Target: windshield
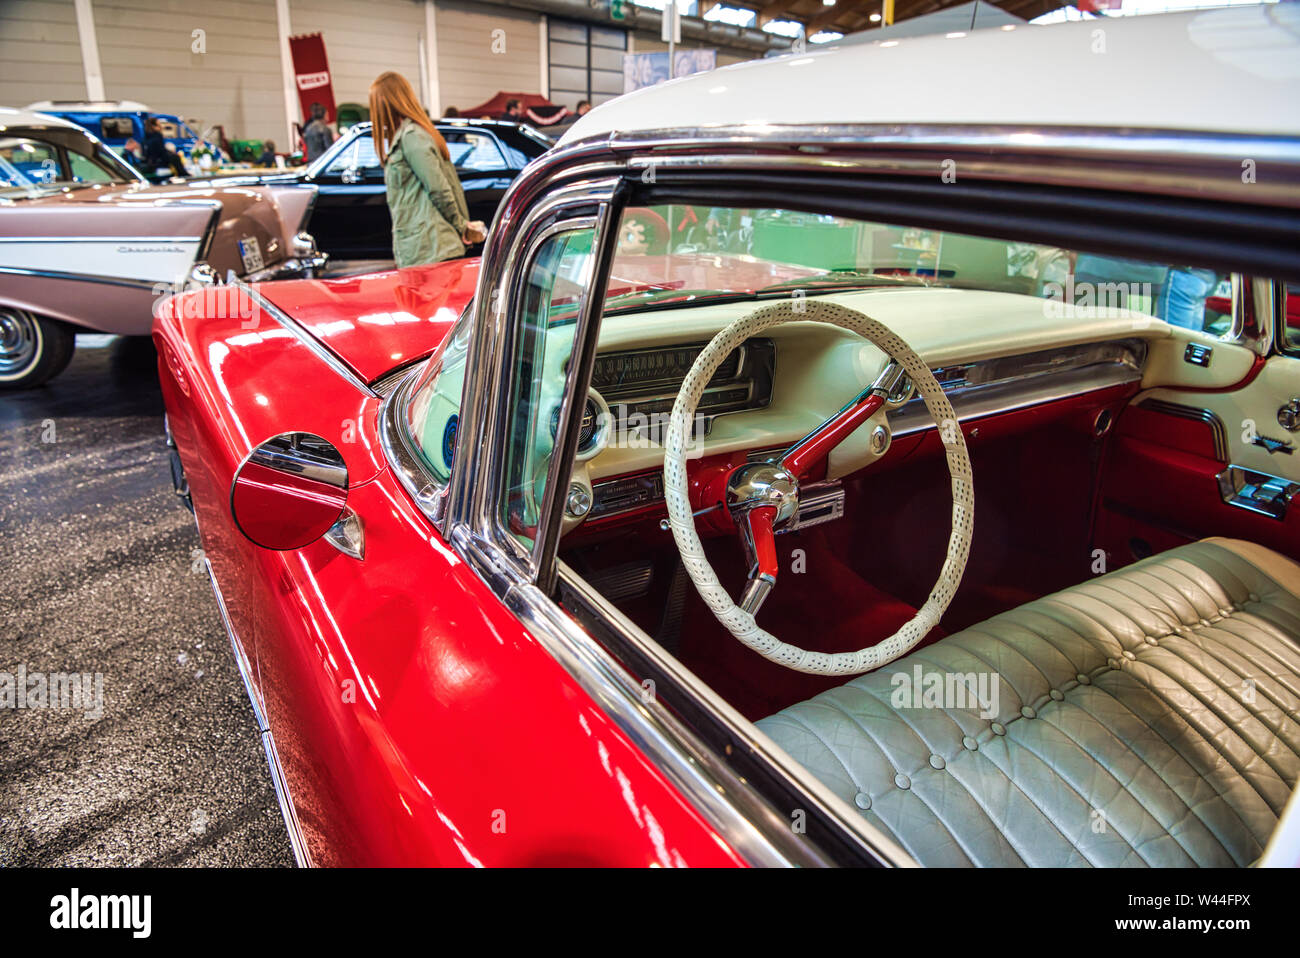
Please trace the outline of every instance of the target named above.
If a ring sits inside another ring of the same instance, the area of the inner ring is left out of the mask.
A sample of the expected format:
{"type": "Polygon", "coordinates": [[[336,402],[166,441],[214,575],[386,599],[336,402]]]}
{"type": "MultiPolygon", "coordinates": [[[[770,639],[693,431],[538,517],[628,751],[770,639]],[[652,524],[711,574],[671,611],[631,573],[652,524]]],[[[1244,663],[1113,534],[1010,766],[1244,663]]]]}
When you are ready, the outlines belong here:
{"type": "MultiPolygon", "coordinates": [[[[636,410],[657,414],[668,411],[691,363],[714,332],[744,315],[744,305],[825,296],[869,314],[879,302],[925,322],[949,322],[962,315],[971,326],[1010,313],[1028,328],[1120,320],[1126,330],[1153,319],[1216,335],[1231,334],[1231,284],[1228,275],[1190,265],[1155,263],[1010,240],[777,209],[675,206],[629,208],[623,214],[606,286],[593,408],[635,400],[636,410]]],[[[510,530],[525,540],[532,535],[555,436],[578,304],[591,279],[594,257],[588,232],[577,231],[552,238],[537,255],[522,299],[508,316],[521,336],[506,448],[508,502],[502,504],[510,530]]],[[[407,408],[407,425],[426,467],[444,483],[453,465],[469,324],[463,320],[446,351],[421,374],[407,408]]],[[[722,381],[715,388],[715,416],[754,408],[745,389],[733,396],[722,381]]]]}
{"type": "Polygon", "coordinates": [[[1170,323],[1222,335],[1228,332],[1231,318],[1219,309],[1228,289],[1228,276],[1191,267],[1112,257],[1032,243],[780,209],[665,205],[625,210],[607,290],[606,316],[734,301],[829,295],[853,290],[938,287],[1027,295],[1060,302],[1062,316],[1076,308],[1124,309],[1153,315],[1170,323]]]}

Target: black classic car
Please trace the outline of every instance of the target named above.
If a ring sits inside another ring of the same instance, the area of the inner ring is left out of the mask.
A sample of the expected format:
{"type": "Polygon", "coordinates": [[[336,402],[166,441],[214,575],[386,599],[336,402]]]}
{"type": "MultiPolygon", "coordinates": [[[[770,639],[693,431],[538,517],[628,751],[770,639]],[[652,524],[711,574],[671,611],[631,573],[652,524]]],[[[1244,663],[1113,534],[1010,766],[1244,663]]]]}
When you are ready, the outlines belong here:
{"type": "MultiPolygon", "coordinates": [[[[370,122],[351,125],[328,151],[304,169],[288,173],[257,176],[260,185],[309,184],[319,187],[318,197],[307,228],[315,237],[319,248],[335,259],[386,259],[392,256],[391,223],[386,202],[383,172],[374,149],[370,122]]],[[[483,120],[441,120],[435,124],[446,140],[466,195],[471,219],[491,223],[497,207],[507,188],[529,161],[549,150],[553,141],[529,127],[515,122],[483,120]]]]}

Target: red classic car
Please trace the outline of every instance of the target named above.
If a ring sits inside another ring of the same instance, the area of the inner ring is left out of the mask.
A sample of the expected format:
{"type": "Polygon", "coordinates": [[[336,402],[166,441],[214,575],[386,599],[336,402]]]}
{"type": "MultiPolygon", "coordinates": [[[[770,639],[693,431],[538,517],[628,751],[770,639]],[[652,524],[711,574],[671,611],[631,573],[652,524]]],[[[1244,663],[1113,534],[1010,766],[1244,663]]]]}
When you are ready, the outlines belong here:
{"type": "Polygon", "coordinates": [[[1093,54],[1090,23],[904,41],[733,67],[625,96],[593,111],[512,185],[481,259],[355,277],[212,287],[165,301],[153,325],[178,491],[193,506],[222,616],[256,712],[294,849],[301,864],[632,865],[1244,865],[1300,863],[1300,455],[1300,355],[1283,321],[1284,283],[1300,281],[1300,142],[1293,71],[1255,71],[1252,50],[1204,46],[1206,23],[1262,50],[1295,49],[1299,11],[1278,6],[1107,22],[1111,54],[1093,54]],[[1071,94],[1009,97],[990,61],[1071,94]],[[910,88],[887,99],[825,97],[825,90],[894,89],[901,74],[910,88]],[[644,223],[667,223],[662,242],[645,243],[644,223]]]}

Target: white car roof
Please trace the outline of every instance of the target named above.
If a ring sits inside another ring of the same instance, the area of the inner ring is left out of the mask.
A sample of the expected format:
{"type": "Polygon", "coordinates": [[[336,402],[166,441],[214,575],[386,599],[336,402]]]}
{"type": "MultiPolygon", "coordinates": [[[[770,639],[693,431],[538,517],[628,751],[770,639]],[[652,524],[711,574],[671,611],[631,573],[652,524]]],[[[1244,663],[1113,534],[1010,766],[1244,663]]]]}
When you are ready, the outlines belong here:
{"type": "Polygon", "coordinates": [[[50,127],[50,126],[71,128],[80,130],[85,129],[75,124],[55,116],[27,110],[0,107],[0,130],[9,127],[40,126],[50,127]]]}
{"type": "Polygon", "coordinates": [[[958,125],[1165,129],[1264,135],[1300,136],[1300,3],[1281,3],[1174,14],[1104,18],[1047,26],[1029,25],[936,36],[906,37],[874,44],[860,44],[733,65],[627,94],[599,106],[574,124],[562,143],[614,133],[724,126],[807,124],[958,125]]]}
{"type": "Polygon", "coordinates": [[[38,112],[44,112],[53,110],[83,112],[132,112],[139,111],[152,112],[143,104],[135,101],[125,100],[83,101],[55,101],[47,100],[29,104],[25,109],[38,112]]]}

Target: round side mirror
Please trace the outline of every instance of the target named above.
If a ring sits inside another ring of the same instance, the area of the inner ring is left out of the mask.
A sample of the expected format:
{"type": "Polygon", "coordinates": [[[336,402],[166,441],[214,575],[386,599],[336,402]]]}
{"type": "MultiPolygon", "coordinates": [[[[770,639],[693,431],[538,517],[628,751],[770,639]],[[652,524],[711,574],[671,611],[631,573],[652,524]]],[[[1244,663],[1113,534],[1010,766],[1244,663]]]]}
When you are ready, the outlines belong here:
{"type": "Polygon", "coordinates": [[[281,551],[303,548],[324,535],[341,517],[347,500],[348,474],[342,455],[331,443],[314,434],[297,432],[282,434],[267,440],[251,451],[237,470],[231,489],[231,511],[237,526],[252,543],[265,548],[281,551]]]}

